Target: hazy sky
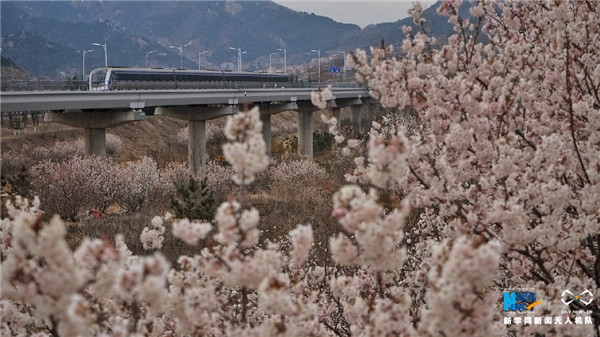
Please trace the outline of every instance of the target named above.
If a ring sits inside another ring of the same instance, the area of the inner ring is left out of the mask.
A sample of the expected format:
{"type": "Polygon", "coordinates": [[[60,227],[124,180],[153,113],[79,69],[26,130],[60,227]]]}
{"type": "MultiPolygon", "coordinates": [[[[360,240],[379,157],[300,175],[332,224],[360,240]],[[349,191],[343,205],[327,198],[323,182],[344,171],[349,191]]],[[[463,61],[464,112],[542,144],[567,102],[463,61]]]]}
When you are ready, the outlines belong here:
{"type": "MultiPolygon", "coordinates": [[[[407,11],[415,1],[411,0],[323,0],[319,1],[313,0],[273,0],[276,2],[294,10],[317,14],[329,17],[339,22],[350,23],[356,24],[364,28],[366,25],[384,22],[394,22],[399,20],[408,16],[407,11]]],[[[422,1],[421,2],[425,8],[433,4],[434,0],[422,1]]]]}

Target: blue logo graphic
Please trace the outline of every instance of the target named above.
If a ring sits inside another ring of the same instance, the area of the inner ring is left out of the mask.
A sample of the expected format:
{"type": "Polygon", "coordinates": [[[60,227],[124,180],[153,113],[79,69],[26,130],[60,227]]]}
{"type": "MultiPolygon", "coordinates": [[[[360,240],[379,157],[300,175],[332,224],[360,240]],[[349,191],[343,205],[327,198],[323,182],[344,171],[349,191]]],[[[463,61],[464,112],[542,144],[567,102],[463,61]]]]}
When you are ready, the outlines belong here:
{"type": "Polygon", "coordinates": [[[525,311],[530,309],[534,306],[543,302],[541,301],[536,301],[536,297],[534,292],[503,292],[503,311],[525,311]]]}

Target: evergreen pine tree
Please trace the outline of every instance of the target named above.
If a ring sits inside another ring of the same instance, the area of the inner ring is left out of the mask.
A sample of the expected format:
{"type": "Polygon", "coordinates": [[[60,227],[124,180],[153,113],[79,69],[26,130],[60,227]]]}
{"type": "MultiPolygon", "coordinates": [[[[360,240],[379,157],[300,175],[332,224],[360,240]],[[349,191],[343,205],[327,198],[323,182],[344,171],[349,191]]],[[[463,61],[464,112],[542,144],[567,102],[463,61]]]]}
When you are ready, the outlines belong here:
{"type": "Polygon", "coordinates": [[[191,220],[212,220],[216,211],[216,203],[214,199],[212,191],[209,190],[206,177],[199,181],[190,176],[188,182],[181,184],[175,183],[176,190],[174,195],[171,195],[170,204],[171,207],[178,218],[186,217],[191,220]]]}

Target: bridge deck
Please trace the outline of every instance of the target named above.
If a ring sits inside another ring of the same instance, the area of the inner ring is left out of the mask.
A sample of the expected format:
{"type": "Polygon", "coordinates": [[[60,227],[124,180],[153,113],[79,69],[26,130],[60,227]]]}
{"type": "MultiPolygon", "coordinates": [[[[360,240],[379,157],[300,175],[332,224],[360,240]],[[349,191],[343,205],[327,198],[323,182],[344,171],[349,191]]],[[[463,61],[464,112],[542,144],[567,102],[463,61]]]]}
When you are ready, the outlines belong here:
{"type": "MultiPolygon", "coordinates": [[[[310,93],[319,89],[315,88],[301,89],[295,88],[275,89],[219,89],[189,90],[143,90],[98,92],[84,91],[65,91],[55,92],[49,91],[27,92],[0,92],[0,111],[7,112],[61,110],[90,110],[113,109],[126,109],[161,106],[210,105],[219,105],[248,103],[305,101],[310,99],[310,93]]],[[[333,88],[334,99],[357,98],[364,98],[369,95],[361,88],[333,88]]]]}

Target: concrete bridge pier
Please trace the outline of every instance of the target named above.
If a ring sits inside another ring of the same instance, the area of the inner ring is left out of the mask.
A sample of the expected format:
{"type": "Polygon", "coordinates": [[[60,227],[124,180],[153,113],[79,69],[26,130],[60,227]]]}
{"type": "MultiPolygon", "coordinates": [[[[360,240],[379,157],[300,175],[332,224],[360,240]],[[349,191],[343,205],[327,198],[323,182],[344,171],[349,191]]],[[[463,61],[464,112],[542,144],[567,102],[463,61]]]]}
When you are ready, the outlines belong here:
{"type": "Polygon", "coordinates": [[[44,119],[45,122],[52,122],[59,123],[79,128],[85,128],[85,154],[89,156],[94,155],[106,157],[106,128],[120,125],[126,123],[146,120],[146,116],[138,110],[80,110],[60,112],[50,112],[45,114],[44,119]]]}
{"type": "Polygon", "coordinates": [[[286,111],[291,111],[298,110],[298,106],[295,100],[287,103],[281,103],[259,104],[260,116],[263,126],[262,131],[264,140],[266,144],[266,153],[270,156],[272,152],[271,144],[272,140],[271,125],[271,115],[272,115],[286,111]]]}
{"type": "Polygon", "coordinates": [[[155,111],[155,115],[162,115],[187,121],[188,129],[188,165],[191,173],[194,174],[203,168],[206,162],[206,120],[213,119],[237,113],[238,111],[237,105],[227,105],[225,106],[192,106],[170,107],[157,107],[155,111]]]}
{"type": "Polygon", "coordinates": [[[206,120],[192,120],[187,120],[188,130],[188,164],[191,173],[196,173],[206,164],[206,120]]]}
{"type": "Polygon", "coordinates": [[[352,136],[354,138],[358,138],[360,135],[360,131],[362,127],[361,116],[361,105],[353,105],[351,106],[352,112],[351,112],[352,136]]]}
{"type": "Polygon", "coordinates": [[[336,119],[337,123],[337,126],[338,132],[342,133],[341,132],[341,108],[336,106],[331,108],[333,114],[336,119]]]}
{"type": "Polygon", "coordinates": [[[310,102],[301,102],[301,104],[298,104],[298,154],[305,157],[312,159],[313,157],[313,127],[312,123],[313,119],[313,113],[319,109],[310,102]]]}
{"type": "Polygon", "coordinates": [[[107,156],[106,155],[106,128],[85,128],[85,154],[89,156],[90,155],[95,155],[103,157],[107,156]]]}
{"type": "Polygon", "coordinates": [[[351,107],[351,116],[352,138],[358,138],[361,127],[361,119],[362,107],[363,103],[362,99],[358,98],[359,99],[337,99],[333,105],[332,103],[332,111],[338,121],[338,127],[341,132],[341,108],[351,107]]]}
{"type": "Polygon", "coordinates": [[[271,118],[271,114],[262,113],[264,112],[261,108],[260,119],[263,123],[262,128],[262,132],[263,138],[265,142],[265,151],[267,155],[271,156],[272,152],[272,147],[271,145],[272,141],[271,118]]]}

